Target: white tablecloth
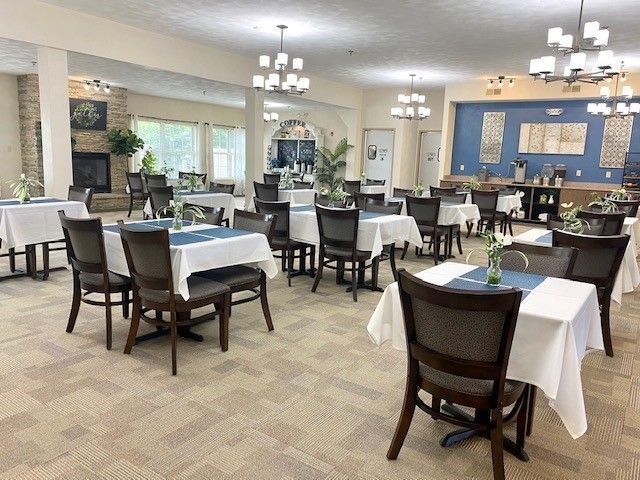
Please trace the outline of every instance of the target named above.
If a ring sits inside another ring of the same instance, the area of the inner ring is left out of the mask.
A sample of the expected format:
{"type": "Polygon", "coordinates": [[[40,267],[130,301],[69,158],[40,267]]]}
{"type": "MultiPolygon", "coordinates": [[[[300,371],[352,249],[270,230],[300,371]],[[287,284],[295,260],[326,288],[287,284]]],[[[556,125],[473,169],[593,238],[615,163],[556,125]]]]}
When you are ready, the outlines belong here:
{"type": "MultiPolygon", "coordinates": [[[[278,270],[268,242],[265,235],[256,233],[228,238],[217,238],[206,241],[177,246],[170,246],[174,287],[185,299],[189,298],[187,279],[191,274],[216,268],[245,264],[255,265],[261,268],[270,279],[277,274],[278,270]]],[[[119,233],[104,229],[105,246],[109,270],[122,275],[129,276],[129,272],[119,233]]],[[[182,231],[187,232],[215,228],[224,228],[207,225],[199,224],[192,226],[184,226],[182,231]]],[[[152,224],[157,221],[131,222],[152,224]]]]}
{"type": "Polygon", "coordinates": [[[67,216],[77,218],[90,218],[84,202],[50,199],[50,203],[38,203],[42,200],[47,200],[46,196],[32,199],[35,203],[15,204],[15,200],[6,200],[0,201],[0,238],[2,242],[2,252],[6,252],[10,248],[59,240],[65,238],[59,220],[58,211],[63,209],[67,216]]]}
{"type": "MultiPolygon", "coordinates": [[[[225,193],[216,193],[205,191],[197,191],[185,194],[184,192],[175,193],[173,198],[180,198],[192,204],[202,206],[215,208],[216,207],[223,207],[225,210],[223,219],[233,218],[233,212],[235,208],[235,200],[233,195],[225,193]]],[[[152,217],[153,213],[151,206],[150,200],[147,200],[143,212],[152,217]]]]}
{"type": "MultiPolygon", "coordinates": [[[[364,251],[371,251],[371,260],[382,252],[383,246],[393,243],[402,245],[406,241],[421,248],[423,243],[415,220],[411,217],[399,215],[384,215],[375,218],[360,220],[358,230],[357,249],[364,251]]],[[[290,235],[291,239],[307,243],[319,244],[319,234],[315,209],[311,209],[303,211],[290,211],[290,235]]]]}
{"type": "MultiPolygon", "coordinates": [[[[480,219],[480,214],[477,205],[469,203],[453,204],[441,203],[438,220],[438,225],[465,225],[467,221],[474,222],[480,219]]],[[[389,201],[403,201],[402,216],[407,214],[405,197],[392,197],[387,199],[389,201]]]]}
{"type": "Polygon", "coordinates": [[[371,194],[382,193],[386,195],[389,188],[385,185],[369,185],[367,186],[361,186],[360,188],[360,192],[363,193],[371,194]]]}
{"type": "MultiPolygon", "coordinates": [[[[622,232],[631,236],[630,240],[624,255],[622,263],[617,275],[612,293],[612,298],[616,303],[621,304],[623,293],[633,292],[640,284],[640,270],[637,263],[636,256],[636,242],[634,226],[640,219],[636,218],[626,218],[622,232]]],[[[540,242],[539,239],[551,231],[544,229],[532,229],[514,237],[514,241],[525,243],[539,244],[549,246],[551,244],[540,242]]]]}
{"type": "Polygon", "coordinates": [[[278,201],[289,201],[291,205],[309,204],[313,204],[315,201],[315,196],[318,192],[313,189],[279,189],[278,194],[278,201]]]}
{"type": "MultiPolygon", "coordinates": [[[[499,195],[498,198],[496,210],[500,212],[508,213],[515,209],[517,210],[522,207],[521,197],[517,193],[512,195],[499,195]]],[[[471,194],[467,194],[466,203],[471,204],[471,194]]]]}
{"type": "MultiPolygon", "coordinates": [[[[596,289],[590,284],[554,278],[547,278],[521,302],[506,378],[522,381],[539,387],[549,399],[549,404],[559,415],[570,434],[576,439],[588,429],[580,374],[581,362],[590,349],[603,349],[602,335],[596,289]]],[[[406,343],[402,312],[397,283],[393,283],[386,288],[367,326],[370,339],[379,346],[390,339],[394,348],[406,351],[406,343]]],[[[443,285],[477,267],[470,265],[448,262],[418,273],[417,277],[434,284],[443,285]]]]}

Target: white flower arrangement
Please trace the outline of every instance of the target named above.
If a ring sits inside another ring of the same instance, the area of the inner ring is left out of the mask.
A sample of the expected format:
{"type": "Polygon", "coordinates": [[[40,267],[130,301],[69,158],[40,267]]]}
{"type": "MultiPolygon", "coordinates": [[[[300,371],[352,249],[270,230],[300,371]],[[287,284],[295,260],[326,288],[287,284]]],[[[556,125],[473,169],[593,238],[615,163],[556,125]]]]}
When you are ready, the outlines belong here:
{"type": "Polygon", "coordinates": [[[13,189],[13,195],[17,198],[22,202],[28,202],[30,199],[30,188],[35,186],[39,186],[43,187],[43,184],[37,180],[31,177],[27,177],[23,172],[20,177],[17,181],[11,183],[9,187],[13,189]]]}
{"type": "Polygon", "coordinates": [[[156,216],[158,217],[162,214],[170,213],[173,217],[173,230],[181,230],[182,226],[182,220],[185,215],[189,214],[194,222],[200,218],[204,218],[204,212],[200,207],[193,205],[188,205],[187,207],[185,200],[180,199],[169,200],[169,205],[158,209],[156,216]]]}

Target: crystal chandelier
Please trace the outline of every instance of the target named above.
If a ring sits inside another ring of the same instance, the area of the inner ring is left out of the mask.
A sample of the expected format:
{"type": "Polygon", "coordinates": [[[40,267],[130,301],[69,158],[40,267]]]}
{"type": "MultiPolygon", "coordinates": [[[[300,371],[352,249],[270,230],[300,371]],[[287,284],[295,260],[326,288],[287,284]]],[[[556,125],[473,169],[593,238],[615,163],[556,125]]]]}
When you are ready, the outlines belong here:
{"type": "Polygon", "coordinates": [[[561,81],[570,84],[577,82],[596,84],[603,80],[609,81],[622,72],[623,62],[620,58],[614,57],[613,51],[606,48],[609,42],[609,31],[607,27],[601,27],[598,21],[582,23],[584,0],[581,1],[577,33],[575,37],[571,34],[565,34],[560,26],[548,29],[547,46],[563,56],[569,56],[569,65],[565,66],[561,75],[556,75],[556,56],[552,55],[535,58],[530,61],[529,74],[533,76],[535,80],[542,79],[547,83],[561,81]],[[587,66],[587,52],[598,52],[597,57],[591,66],[587,66]]]}
{"type": "MultiPolygon", "coordinates": [[[[298,77],[298,73],[302,71],[303,65],[303,58],[293,58],[291,64],[291,69],[287,69],[288,63],[288,54],[283,52],[283,44],[284,30],[288,28],[286,25],[278,25],[280,32],[280,49],[274,60],[274,71],[265,75],[260,74],[253,76],[253,87],[259,90],[263,89],[268,92],[273,92],[287,95],[292,94],[301,95],[309,91],[310,81],[308,77],[298,77]]],[[[267,70],[271,69],[271,58],[267,55],[260,55],[259,60],[260,69],[267,70]]]]}
{"type": "MultiPolygon", "coordinates": [[[[640,113],[640,103],[636,102],[632,102],[626,103],[633,98],[633,89],[629,86],[624,86],[620,95],[618,95],[618,88],[620,77],[616,79],[615,91],[612,97],[609,86],[602,86],[600,89],[600,96],[603,101],[596,103],[589,103],[587,106],[588,113],[607,117],[623,117],[640,113]]],[[[622,81],[627,77],[625,76],[622,81]]]]}
{"type": "Polygon", "coordinates": [[[426,101],[425,95],[422,95],[413,91],[414,87],[414,78],[417,74],[410,74],[411,79],[410,94],[406,95],[402,93],[398,95],[398,102],[407,106],[405,107],[391,107],[391,116],[396,119],[421,120],[430,116],[431,110],[424,105],[426,101]]]}

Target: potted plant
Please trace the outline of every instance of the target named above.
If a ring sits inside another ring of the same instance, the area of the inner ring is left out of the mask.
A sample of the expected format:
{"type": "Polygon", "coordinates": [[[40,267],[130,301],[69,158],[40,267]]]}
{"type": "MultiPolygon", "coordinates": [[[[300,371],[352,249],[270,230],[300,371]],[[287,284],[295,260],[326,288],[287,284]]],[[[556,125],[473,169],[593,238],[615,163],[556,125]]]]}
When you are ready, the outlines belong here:
{"type": "Polygon", "coordinates": [[[582,234],[585,227],[590,228],[589,223],[585,220],[577,217],[578,213],[582,207],[578,206],[573,208],[573,202],[560,204],[561,206],[567,210],[559,215],[563,222],[563,230],[568,232],[582,234]]]}
{"type": "Polygon", "coordinates": [[[468,182],[463,183],[463,190],[467,191],[476,190],[480,190],[482,187],[480,183],[477,178],[477,177],[473,176],[468,182]]]}
{"type": "Polygon", "coordinates": [[[201,177],[196,174],[194,169],[192,172],[187,175],[186,179],[187,187],[189,191],[193,192],[197,189],[201,182],[201,177]]]}
{"type": "Polygon", "coordinates": [[[169,201],[169,205],[158,210],[157,215],[169,213],[173,216],[172,229],[178,231],[182,229],[182,224],[184,215],[187,214],[191,215],[193,222],[198,218],[204,218],[203,210],[199,206],[189,205],[187,206],[185,201],[179,198],[169,201]]]}
{"type": "Polygon", "coordinates": [[[588,204],[588,207],[599,207],[602,213],[614,213],[618,211],[617,205],[609,198],[603,197],[596,193],[592,195],[594,200],[588,204]]]}
{"type": "Polygon", "coordinates": [[[330,193],[339,189],[343,183],[343,178],[338,176],[338,171],[346,166],[346,162],[344,157],[349,149],[353,148],[353,145],[349,145],[345,137],[339,141],[333,152],[325,147],[316,151],[318,160],[316,165],[317,173],[317,180],[319,184],[324,185],[330,193]]]}
{"type": "Polygon", "coordinates": [[[330,207],[334,207],[336,203],[341,203],[347,195],[342,189],[343,188],[338,188],[334,190],[330,190],[326,187],[320,188],[320,194],[328,199],[330,207]]]}
{"type": "Polygon", "coordinates": [[[20,200],[21,203],[28,203],[31,198],[30,192],[30,188],[37,186],[43,187],[42,183],[35,179],[26,176],[23,172],[20,177],[17,181],[11,183],[10,186],[13,190],[13,195],[20,200]]]}
{"type": "Polygon", "coordinates": [[[608,198],[611,200],[627,201],[632,200],[633,196],[628,192],[627,192],[625,188],[621,188],[619,189],[615,189],[611,191],[608,198]]]}
{"type": "Polygon", "coordinates": [[[157,157],[152,151],[150,147],[145,153],[141,161],[139,171],[152,175],[157,173],[157,157]]]}
{"type": "Polygon", "coordinates": [[[110,152],[119,155],[125,155],[131,158],[136,152],[144,147],[144,141],[131,130],[129,129],[124,130],[120,129],[112,129],[108,134],[108,138],[111,148],[110,152]]]}
{"type": "Polygon", "coordinates": [[[287,165],[284,169],[283,173],[279,182],[279,188],[281,188],[288,189],[293,188],[293,175],[292,175],[288,166],[287,165]]]}
{"type": "MultiPolygon", "coordinates": [[[[504,247],[512,244],[512,237],[504,235],[498,232],[486,232],[481,235],[485,239],[485,244],[482,249],[486,254],[489,260],[489,266],[487,270],[487,274],[486,283],[490,285],[499,285],[501,281],[502,273],[500,266],[501,260],[503,256],[509,253],[519,254],[525,260],[525,271],[528,266],[528,258],[522,252],[515,250],[504,251],[504,247]]],[[[468,253],[466,260],[468,264],[471,255],[479,249],[475,249],[468,253]]]]}
{"type": "Polygon", "coordinates": [[[413,192],[412,192],[415,196],[420,197],[422,196],[425,190],[425,188],[423,184],[419,181],[418,181],[416,185],[413,186],[413,192]]]}

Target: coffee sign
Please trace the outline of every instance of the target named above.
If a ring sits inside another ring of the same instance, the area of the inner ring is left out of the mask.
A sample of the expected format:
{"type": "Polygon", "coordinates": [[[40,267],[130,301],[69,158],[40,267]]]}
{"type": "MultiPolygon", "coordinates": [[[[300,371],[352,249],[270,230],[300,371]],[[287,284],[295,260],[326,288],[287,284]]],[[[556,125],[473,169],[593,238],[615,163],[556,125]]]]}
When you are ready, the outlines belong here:
{"type": "Polygon", "coordinates": [[[306,128],[306,124],[304,121],[297,119],[290,119],[284,121],[280,123],[280,127],[282,128],[289,127],[302,126],[300,127],[306,128]]]}

